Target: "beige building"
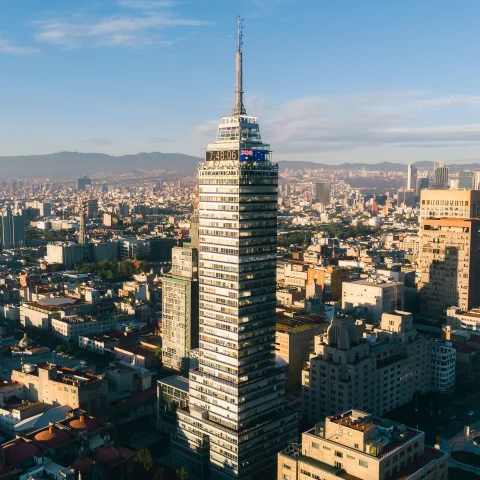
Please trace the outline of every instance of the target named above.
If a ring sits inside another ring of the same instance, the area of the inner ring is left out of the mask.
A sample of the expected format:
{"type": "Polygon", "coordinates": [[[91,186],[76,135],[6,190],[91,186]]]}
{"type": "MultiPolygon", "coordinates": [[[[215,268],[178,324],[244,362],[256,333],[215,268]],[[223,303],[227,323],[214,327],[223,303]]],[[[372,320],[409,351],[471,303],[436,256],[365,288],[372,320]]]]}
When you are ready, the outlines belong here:
{"type": "Polygon", "coordinates": [[[32,402],[43,402],[54,406],[67,405],[73,408],[79,408],[86,411],[89,415],[103,417],[108,414],[108,388],[107,379],[100,375],[96,375],[52,364],[48,362],[36,365],[26,364],[20,369],[12,371],[11,380],[26,385],[26,398],[32,402]]]}
{"type": "Polygon", "coordinates": [[[399,479],[418,480],[422,479],[435,480],[446,480],[448,472],[448,454],[442,451],[425,445],[425,433],[386,419],[376,418],[367,413],[351,409],[345,413],[326,417],[324,421],[302,435],[302,443],[288,448],[278,454],[278,480],[332,480],[336,479],[363,480],[378,480],[399,479]]]}
{"type": "Polygon", "coordinates": [[[447,326],[449,326],[451,331],[458,330],[466,331],[473,335],[480,335],[480,308],[475,308],[469,311],[464,311],[457,307],[452,307],[447,309],[447,326]]]}
{"type": "Polygon", "coordinates": [[[425,219],[421,226],[421,253],[418,259],[419,277],[418,287],[420,293],[422,309],[431,316],[443,316],[447,307],[456,306],[465,311],[480,305],[480,255],[478,254],[479,244],[480,220],[444,218],[445,219],[425,219]]]}
{"type": "Polygon", "coordinates": [[[366,279],[357,281],[347,282],[343,282],[342,303],[342,309],[350,309],[358,307],[366,308],[367,312],[367,321],[374,323],[380,321],[382,314],[396,309],[401,310],[404,308],[404,284],[400,283],[383,280],[366,279]]]}
{"type": "Polygon", "coordinates": [[[351,316],[338,316],[334,317],[325,335],[315,337],[315,349],[302,373],[303,418],[312,423],[319,422],[324,416],[355,408],[381,415],[410,401],[415,393],[426,393],[430,388],[430,363],[427,340],[413,328],[413,317],[410,313],[395,311],[389,314],[383,314],[379,328],[373,328],[367,331],[363,322],[354,320],[351,316]]]}
{"type": "Polygon", "coordinates": [[[322,316],[314,314],[291,317],[281,313],[277,313],[276,335],[275,338],[276,353],[284,359],[288,363],[288,367],[286,379],[286,388],[289,393],[293,393],[301,391],[302,383],[302,371],[304,364],[308,359],[310,353],[314,351],[314,340],[315,336],[325,333],[329,324],[324,320],[322,316]]]}
{"type": "Polygon", "coordinates": [[[458,190],[434,190],[427,189],[421,190],[420,199],[420,221],[430,218],[480,218],[480,191],[476,190],[456,189],[458,190]]]}

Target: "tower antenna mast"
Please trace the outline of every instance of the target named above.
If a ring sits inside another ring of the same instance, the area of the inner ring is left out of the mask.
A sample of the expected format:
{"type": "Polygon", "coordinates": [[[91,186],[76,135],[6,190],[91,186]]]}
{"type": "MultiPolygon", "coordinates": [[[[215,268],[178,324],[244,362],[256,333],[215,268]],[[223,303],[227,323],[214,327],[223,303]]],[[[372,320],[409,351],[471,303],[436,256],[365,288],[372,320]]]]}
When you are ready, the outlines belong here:
{"type": "Polygon", "coordinates": [[[237,41],[236,64],[236,83],[235,98],[235,102],[232,113],[234,115],[245,115],[246,111],[243,102],[243,74],[242,55],[243,35],[242,31],[243,27],[243,21],[239,15],[237,18],[237,41]]]}

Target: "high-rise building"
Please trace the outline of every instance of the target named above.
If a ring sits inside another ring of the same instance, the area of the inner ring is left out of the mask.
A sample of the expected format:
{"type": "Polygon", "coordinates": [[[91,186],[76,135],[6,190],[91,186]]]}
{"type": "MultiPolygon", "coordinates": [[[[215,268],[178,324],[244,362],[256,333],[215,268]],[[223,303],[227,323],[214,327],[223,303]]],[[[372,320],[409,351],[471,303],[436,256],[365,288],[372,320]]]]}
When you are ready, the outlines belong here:
{"type": "Polygon", "coordinates": [[[429,185],[429,181],[428,177],[417,177],[415,185],[415,195],[416,197],[420,197],[420,193],[422,190],[427,189],[429,185]]]}
{"type": "Polygon", "coordinates": [[[459,190],[422,190],[420,197],[420,215],[419,217],[421,222],[427,218],[480,218],[480,191],[474,190],[467,190],[461,189],[459,190]]]}
{"type": "Polygon", "coordinates": [[[162,361],[164,366],[177,371],[188,372],[190,365],[190,353],[193,349],[198,348],[199,329],[198,320],[198,250],[186,244],[182,247],[173,247],[172,252],[172,267],[171,274],[163,278],[162,291],[162,361]]]}
{"type": "Polygon", "coordinates": [[[403,189],[399,189],[397,195],[397,204],[400,206],[409,207],[413,207],[415,204],[415,194],[414,190],[403,189]]]}
{"type": "Polygon", "coordinates": [[[407,168],[407,190],[414,190],[416,186],[417,176],[417,168],[414,164],[409,164],[407,168]]]}
{"type": "Polygon", "coordinates": [[[86,215],[83,209],[81,209],[79,213],[80,220],[79,221],[79,226],[78,243],[82,245],[86,244],[87,242],[86,227],[86,215]]]}
{"type": "Polygon", "coordinates": [[[427,218],[422,221],[420,233],[421,241],[418,265],[420,272],[420,280],[418,284],[422,308],[431,316],[440,316],[444,314],[447,307],[456,306],[465,311],[480,305],[480,220],[464,218],[427,218]]]}
{"type": "Polygon", "coordinates": [[[98,214],[98,200],[96,199],[89,199],[87,202],[87,217],[91,219],[92,218],[96,217],[98,214]]]}
{"type": "Polygon", "coordinates": [[[77,179],[77,189],[81,191],[83,191],[85,190],[87,185],[91,185],[91,179],[85,175],[82,177],[77,179]]]}
{"type": "Polygon", "coordinates": [[[390,420],[375,417],[370,414],[355,409],[323,418],[321,423],[302,434],[302,444],[292,446],[279,454],[278,463],[278,479],[291,480],[315,479],[324,480],[344,479],[357,480],[417,479],[444,480],[448,479],[448,453],[425,445],[425,433],[390,420]]]}
{"type": "Polygon", "coordinates": [[[320,203],[323,205],[329,205],[331,202],[331,184],[329,183],[316,183],[315,188],[315,201],[316,203],[320,203]]]}
{"type": "Polygon", "coordinates": [[[382,316],[379,328],[373,328],[365,335],[365,324],[345,315],[334,317],[325,335],[316,338],[315,349],[303,371],[302,379],[303,391],[302,408],[303,418],[312,423],[320,421],[324,416],[355,408],[381,415],[410,401],[416,393],[427,393],[430,389],[430,359],[428,355],[428,341],[413,328],[413,317],[410,313],[396,311],[382,316]]]}
{"type": "Polygon", "coordinates": [[[460,173],[459,171],[458,184],[458,188],[471,189],[475,188],[474,187],[475,172],[471,171],[461,171],[460,173]]]}
{"type": "Polygon", "coordinates": [[[19,214],[13,215],[11,210],[9,209],[1,213],[1,217],[2,237],[1,236],[2,243],[2,247],[6,249],[13,248],[19,248],[25,245],[25,220],[23,216],[19,214]]]}
{"type": "Polygon", "coordinates": [[[257,118],[247,115],[243,102],[242,79],[242,44],[241,23],[239,18],[236,60],[236,83],[235,102],[232,115],[221,118],[215,143],[208,146],[206,160],[199,168],[199,238],[200,330],[198,368],[189,370],[189,407],[177,409],[179,428],[173,442],[175,464],[185,466],[190,478],[231,479],[253,479],[275,474],[277,453],[297,439],[297,413],[287,407],[285,392],[285,372],[276,365],[274,341],[276,329],[276,265],[278,165],[272,163],[270,146],[262,142],[257,118]]]}
{"type": "Polygon", "coordinates": [[[432,187],[439,189],[447,189],[449,185],[449,170],[447,166],[442,162],[436,163],[434,165],[433,179],[433,183],[432,187]]]}

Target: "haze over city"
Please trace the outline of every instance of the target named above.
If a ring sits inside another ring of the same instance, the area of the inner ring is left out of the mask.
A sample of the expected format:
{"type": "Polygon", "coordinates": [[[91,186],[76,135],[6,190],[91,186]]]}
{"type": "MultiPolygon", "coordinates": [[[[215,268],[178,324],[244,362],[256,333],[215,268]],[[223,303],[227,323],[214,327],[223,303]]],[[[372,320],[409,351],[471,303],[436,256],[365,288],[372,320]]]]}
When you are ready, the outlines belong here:
{"type": "Polygon", "coordinates": [[[262,119],[264,136],[275,146],[277,160],[310,160],[329,163],[390,161],[406,163],[425,160],[467,163],[478,159],[477,148],[480,140],[478,79],[480,74],[477,58],[479,2],[474,1],[334,2],[282,0],[198,1],[132,0],[84,0],[80,2],[17,0],[0,4],[0,94],[2,109],[0,124],[0,155],[30,155],[64,151],[97,152],[118,155],[155,151],[203,156],[204,146],[214,133],[219,117],[229,110],[232,101],[233,62],[229,53],[235,46],[234,17],[241,12],[250,40],[246,45],[245,105],[262,119]]]}

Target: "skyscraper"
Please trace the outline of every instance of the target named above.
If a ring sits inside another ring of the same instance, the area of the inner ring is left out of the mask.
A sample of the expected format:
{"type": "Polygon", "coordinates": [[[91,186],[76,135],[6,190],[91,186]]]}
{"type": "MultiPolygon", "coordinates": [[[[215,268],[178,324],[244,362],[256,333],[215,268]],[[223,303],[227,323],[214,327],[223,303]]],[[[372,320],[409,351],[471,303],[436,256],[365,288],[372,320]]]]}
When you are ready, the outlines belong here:
{"type": "Polygon", "coordinates": [[[474,187],[475,172],[471,171],[463,171],[459,172],[458,184],[458,188],[473,189],[474,187]]]}
{"type": "Polygon", "coordinates": [[[86,215],[83,209],[84,208],[82,208],[79,213],[80,220],[79,222],[79,226],[78,243],[83,245],[87,243],[86,230],[86,215]]]}
{"type": "Polygon", "coordinates": [[[434,172],[433,177],[434,175],[433,187],[439,189],[444,189],[448,188],[449,182],[449,169],[445,166],[444,162],[434,163],[434,172]]]}
{"type": "Polygon", "coordinates": [[[315,200],[317,203],[321,203],[323,205],[329,205],[331,201],[330,199],[331,195],[331,184],[329,183],[316,183],[315,194],[315,200]]]}
{"type": "Polygon", "coordinates": [[[200,309],[199,368],[190,370],[189,407],[177,409],[179,429],[173,440],[176,464],[184,466],[189,473],[189,478],[232,479],[252,479],[262,476],[268,468],[275,477],[276,454],[297,439],[297,414],[287,408],[285,394],[285,372],[277,367],[274,347],[276,327],[276,262],[278,165],[272,163],[270,146],[262,142],[257,118],[247,115],[243,102],[242,79],[242,43],[241,22],[239,18],[236,60],[236,83],[235,100],[232,115],[221,118],[215,143],[208,146],[206,160],[199,168],[199,224],[200,230],[199,257],[200,309]]]}
{"type": "Polygon", "coordinates": [[[25,221],[23,216],[19,214],[13,215],[11,210],[9,209],[1,213],[2,239],[2,247],[7,249],[12,248],[19,248],[25,245],[25,221]]]}
{"type": "Polygon", "coordinates": [[[163,340],[162,349],[162,359],[163,365],[174,370],[185,372],[189,370],[190,362],[189,362],[191,350],[198,347],[199,330],[198,317],[198,250],[185,243],[183,247],[173,247],[172,252],[172,266],[171,275],[164,277],[162,287],[162,336],[163,340]]]}
{"type": "Polygon", "coordinates": [[[77,186],[78,190],[84,191],[85,190],[87,185],[91,185],[91,179],[85,175],[84,176],[77,179],[77,186]]]}
{"type": "Polygon", "coordinates": [[[407,190],[414,190],[416,186],[417,174],[417,168],[414,164],[409,164],[407,168],[407,190]]]}
{"type": "Polygon", "coordinates": [[[416,197],[420,197],[420,193],[422,189],[427,189],[429,185],[428,178],[429,177],[417,177],[417,179],[415,185],[415,195],[416,197]]]}
{"type": "Polygon", "coordinates": [[[443,315],[447,307],[457,306],[466,311],[480,304],[480,257],[479,253],[480,241],[480,220],[465,218],[426,218],[421,222],[420,239],[420,253],[418,264],[421,273],[420,280],[418,284],[422,307],[430,316],[439,316],[443,315]]]}

